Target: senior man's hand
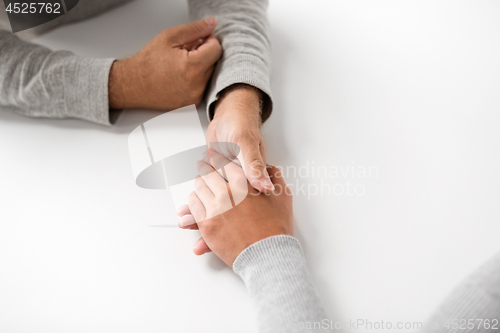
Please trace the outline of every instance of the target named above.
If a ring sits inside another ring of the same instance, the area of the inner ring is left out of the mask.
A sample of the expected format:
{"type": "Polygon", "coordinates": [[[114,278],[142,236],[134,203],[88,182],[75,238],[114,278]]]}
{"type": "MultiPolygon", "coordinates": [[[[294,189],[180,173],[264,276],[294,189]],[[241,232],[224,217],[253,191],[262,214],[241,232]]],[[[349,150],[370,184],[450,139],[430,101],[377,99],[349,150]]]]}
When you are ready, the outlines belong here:
{"type": "Polygon", "coordinates": [[[195,22],[164,30],[143,48],[140,52],[128,59],[116,61],[112,66],[109,78],[109,104],[111,109],[138,108],[156,109],[168,111],[192,104],[199,104],[202,99],[205,89],[214,69],[215,64],[221,56],[222,52],[221,45],[213,33],[217,23],[215,17],[195,22]]]}
{"type": "Polygon", "coordinates": [[[260,90],[251,86],[243,84],[237,84],[225,89],[216,103],[214,117],[208,128],[207,135],[207,143],[216,142],[228,142],[236,144],[239,148],[239,152],[227,152],[222,154],[232,160],[236,157],[243,168],[245,174],[250,184],[256,189],[265,193],[270,193],[274,188],[266,168],[266,155],[265,146],[260,132],[261,122],[262,94],[260,90]],[[234,156],[227,156],[228,153],[234,156]]]}

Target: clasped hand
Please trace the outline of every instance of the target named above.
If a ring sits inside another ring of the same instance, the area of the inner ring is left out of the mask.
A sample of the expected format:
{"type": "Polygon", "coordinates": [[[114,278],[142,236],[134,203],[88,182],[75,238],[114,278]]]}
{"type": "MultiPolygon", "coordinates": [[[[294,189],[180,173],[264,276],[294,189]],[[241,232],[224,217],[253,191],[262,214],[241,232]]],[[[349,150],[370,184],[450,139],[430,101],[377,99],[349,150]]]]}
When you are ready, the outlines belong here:
{"type": "Polygon", "coordinates": [[[188,197],[188,205],[181,206],[177,213],[180,217],[179,226],[185,229],[199,230],[202,236],[195,244],[193,250],[195,254],[199,255],[212,251],[230,267],[238,255],[249,246],[265,238],[277,235],[293,235],[293,219],[292,196],[278,168],[267,166],[275,189],[267,194],[258,191],[249,184],[243,170],[239,165],[228,160],[220,154],[211,150],[204,160],[199,162],[198,169],[200,176],[195,181],[195,191],[188,197]]]}
{"type": "Polygon", "coordinates": [[[169,111],[188,105],[200,103],[206,86],[213,72],[215,63],[220,59],[222,52],[221,45],[213,33],[216,26],[215,18],[195,22],[164,30],[146,45],[140,52],[128,59],[116,61],[111,68],[109,83],[109,106],[116,109],[133,108],[153,109],[169,111]]]}

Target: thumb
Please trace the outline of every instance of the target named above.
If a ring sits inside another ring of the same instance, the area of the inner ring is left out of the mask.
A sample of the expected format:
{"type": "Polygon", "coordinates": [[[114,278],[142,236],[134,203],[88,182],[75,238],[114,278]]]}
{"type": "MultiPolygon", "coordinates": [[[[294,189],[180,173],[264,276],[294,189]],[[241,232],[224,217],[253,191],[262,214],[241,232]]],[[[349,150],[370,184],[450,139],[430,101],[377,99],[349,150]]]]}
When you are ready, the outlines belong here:
{"type": "Polygon", "coordinates": [[[212,17],[205,20],[202,20],[183,25],[178,26],[170,29],[171,35],[172,40],[177,44],[181,45],[193,42],[206,37],[212,34],[217,24],[217,21],[215,17],[212,17]]]}
{"type": "Polygon", "coordinates": [[[222,49],[220,44],[218,40],[214,35],[210,35],[201,46],[197,49],[189,52],[190,58],[195,59],[201,63],[207,64],[205,65],[209,66],[213,66],[220,58],[222,54],[222,49]]]}
{"type": "Polygon", "coordinates": [[[197,256],[202,255],[206,253],[212,252],[211,250],[206,243],[203,237],[201,237],[196,242],[193,247],[193,251],[197,256]]]}
{"type": "Polygon", "coordinates": [[[266,164],[260,150],[260,145],[259,141],[252,139],[245,139],[238,142],[240,150],[238,157],[238,159],[241,163],[246,176],[249,182],[253,187],[261,192],[268,193],[274,189],[274,186],[270,179],[268,172],[266,168],[266,164]]]}

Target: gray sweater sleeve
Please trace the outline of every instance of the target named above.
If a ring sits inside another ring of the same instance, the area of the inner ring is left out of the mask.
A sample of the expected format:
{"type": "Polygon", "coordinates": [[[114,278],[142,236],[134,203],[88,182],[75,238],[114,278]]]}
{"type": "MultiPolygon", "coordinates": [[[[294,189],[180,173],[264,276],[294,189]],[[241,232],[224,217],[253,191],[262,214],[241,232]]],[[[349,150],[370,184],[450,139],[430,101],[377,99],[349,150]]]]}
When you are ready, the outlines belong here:
{"type": "Polygon", "coordinates": [[[470,276],[453,291],[426,324],[424,332],[428,333],[433,332],[437,333],[441,332],[456,333],[460,332],[464,333],[471,332],[490,332],[500,330],[500,253],[487,262],[470,276]]]}
{"type": "Polygon", "coordinates": [[[9,110],[22,115],[34,117],[67,118],[79,118],[102,124],[110,124],[108,101],[108,78],[113,59],[101,59],[81,58],[69,52],[63,51],[54,52],[41,46],[22,41],[10,32],[0,30],[0,109],[9,110]]]}
{"type": "Polygon", "coordinates": [[[243,279],[253,303],[256,311],[258,327],[258,332],[286,333],[303,332],[320,332],[327,331],[321,328],[321,322],[327,318],[313,284],[300,243],[296,238],[284,235],[279,235],[262,240],[248,247],[237,257],[233,265],[233,270],[243,279]],[[317,328],[308,329],[307,327],[314,327],[315,323],[317,328]]]}
{"type": "Polygon", "coordinates": [[[213,16],[217,17],[218,23],[215,34],[221,43],[223,51],[222,57],[217,63],[212,80],[207,92],[207,110],[211,119],[210,112],[221,91],[234,84],[243,83],[256,87],[263,92],[263,99],[262,120],[265,121],[270,115],[272,108],[272,103],[270,83],[270,49],[269,26],[266,13],[268,4],[268,0],[188,0],[191,19],[196,20],[204,19],[213,16]]]}
{"type": "MultiPolygon", "coordinates": [[[[44,47],[23,41],[9,31],[0,29],[0,111],[7,110],[23,115],[33,117],[66,118],[78,118],[106,125],[110,124],[117,113],[110,113],[108,105],[108,78],[113,59],[95,59],[79,57],[69,52],[62,51],[54,52],[44,47]]],[[[60,25],[66,23],[81,20],[126,2],[129,0],[80,0],[79,4],[72,10],[66,14],[54,20],[32,29],[19,33],[19,36],[29,39],[60,25]]],[[[4,11],[0,16],[1,26],[8,26],[6,14],[4,11]]],[[[5,8],[0,3],[0,9],[5,8]]]]}

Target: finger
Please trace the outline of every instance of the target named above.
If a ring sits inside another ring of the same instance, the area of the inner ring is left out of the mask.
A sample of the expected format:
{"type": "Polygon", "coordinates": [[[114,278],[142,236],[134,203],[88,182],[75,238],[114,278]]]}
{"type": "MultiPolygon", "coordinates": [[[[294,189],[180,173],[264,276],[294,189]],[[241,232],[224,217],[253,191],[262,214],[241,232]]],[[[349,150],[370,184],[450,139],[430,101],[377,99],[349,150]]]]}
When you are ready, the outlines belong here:
{"type": "Polygon", "coordinates": [[[193,51],[195,50],[204,43],[204,39],[199,39],[195,41],[184,45],[183,44],[182,48],[188,51],[193,51]]]}
{"type": "Polygon", "coordinates": [[[247,196],[249,192],[257,195],[259,191],[250,186],[244,173],[242,167],[233,162],[231,162],[223,156],[216,152],[211,150],[212,160],[213,164],[220,168],[219,172],[223,174],[226,179],[227,179],[234,205],[237,205],[243,201],[247,196]]]}
{"type": "MultiPolygon", "coordinates": [[[[240,152],[240,147],[236,143],[228,142],[217,142],[209,141],[208,144],[210,148],[208,153],[217,153],[227,160],[223,160],[224,164],[231,162],[241,165],[237,159],[240,152]]],[[[215,165],[216,168],[220,168],[219,166],[215,165]]]]}
{"type": "Polygon", "coordinates": [[[202,203],[198,197],[195,192],[192,192],[189,197],[188,200],[189,204],[188,205],[192,215],[194,218],[196,222],[200,222],[204,220],[205,218],[206,213],[204,205],[202,203]]]}
{"type": "MultiPolygon", "coordinates": [[[[202,170],[202,174],[206,174],[201,178],[209,188],[214,198],[208,198],[207,201],[200,197],[205,207],[211,207],[207,210],[205,218],[208,219],[223,213],[231,209],[233,205],[230,194],[231,193],[229,185],[219,172],[213,171],[213,167],[201,160],[199,164],[202,170]]],[[[246,179],[243,174],[244,181],[246,190],[246,179]]]]}
{"type": "Polygon", "coordinates": [[[201,238],[197,240],[193,247],[193,252],[197,255],[203,255],[203,254],[211,252],[211,250],[208,246],[203,238],[201,236],[201,238]]]}
{"type": "Polygon", "coordinates": [[[225,179],[230,182],[231,180],[235,179],[244,174],[242,167],[235,163],[230,160],[223,155],[212,149],[210,149],[210,154],[203,157],[206,163],[210,163],[219,174],[225,179]]]}
{"type": "Polygon", "coordinates": [[[215,170],[211,164],[210,163],[209,153],[210,152],[206,151],[203,154],[203,160],[198,161],[197,164],[197,168],[198,174],[202,177],[207,175],[213,172],[215,172],[215,170]]]}
{"type": "Polygon", "coordinates": [[[187,44],[192,43],[200,39],[203,39],[212,34],[217,24],[217,21],[215,17],[211,17],[211,18],[194,22],[188,24],[182,25],[169,29],[169,32],[173,42],[178,45],[183,45],[187,44]]]}
{"type": "Polygon", "coordinates": [[[207,207],[211,207],[215,198],[214,194],[207,185],[203,179],[203,178],[199,177],[195,179],[194,186],[194,187],[196,194],[201,201],[204,206],[207,207]]]}
{"type": "Polygon", "coordinates": [[[200,175],[210,189],[213,194],[218,197],[227,192],[226,180],[217,172],[214,169],[214,168],[203,160],[198,162],[198,171],[200,175]]]}
{"type": "Polygon", "coordinates": [[[275,186],[276,190],[277,191],[281,193],[284,192],[288,194],[291,194],[286,184],[281,171],[280,169],[274,166],[268,165],[267,168],[271,178],[271,180],[275,186]]]}
{"type": "Polygon", "coordinates": [[[205,42],[195,50],[189,52],[188,54],[189,58],[197,62],[204,64],[209,67],[214,65],[220,58],[222,54],[222,48],[217,38],[212,34],[206,38],[205,42]]]}
{"type": "Polygon", "coordinates": [[[263,160],[266,164],[266,168],[270,165],[268,164],[267,163],[267,156],[265,147],[265,143],[262,141],[261,140],[259,147],[260,145],[260,152],[263,160]]]}
{"type": "MultiPolygon", "coordinates": [[[[225,155],[231,154],[229,152],[225,151],[225,150],[221,152],[221,150],[217,149],[211,148],[207,151],[209,152],[204,153],[203,158],[204,156],[204,161],[212,166],[215,170],[219,170],[224,167],[229,165],[232,163],[239,167],[239,169],[235,168],[234,171],[239,170],[241,170],[241,166],[240,166],[232,162],[236,162],[229,157],[225,155]]],[[[217,148],[221,147],[218,144],[217,148]]],[[[215,145],[211,143],[211,146],[215,145]]]]}
{"type": "Polygon", "coordinates": [[[198,230],[198,227],[194,218],[191,214],[187,214],[189,215],[185,215],[178,220],[178,224],[180,228],[185,229],[194,230],[198,230]]]}
{"type": "Polygon", "coordinates": [[[190,214],[190,211],[188,205],[182,205],[177,209],[176,214],[177,216],[181,217],[185,215],[190,214]]]}
{"type": "Polygon", "coordinates": [[[242,163],[243,169],[248,180],[253,187],[258,190],[265,193],[269,193],[274,190],[274,186],[270,179],[269,175],[266,169],[266,164],[260,150],[261,143],[257,140],[253,138],[246,138],[237,143],[239,144],[241,150],[238,158],[242,163]]]}

